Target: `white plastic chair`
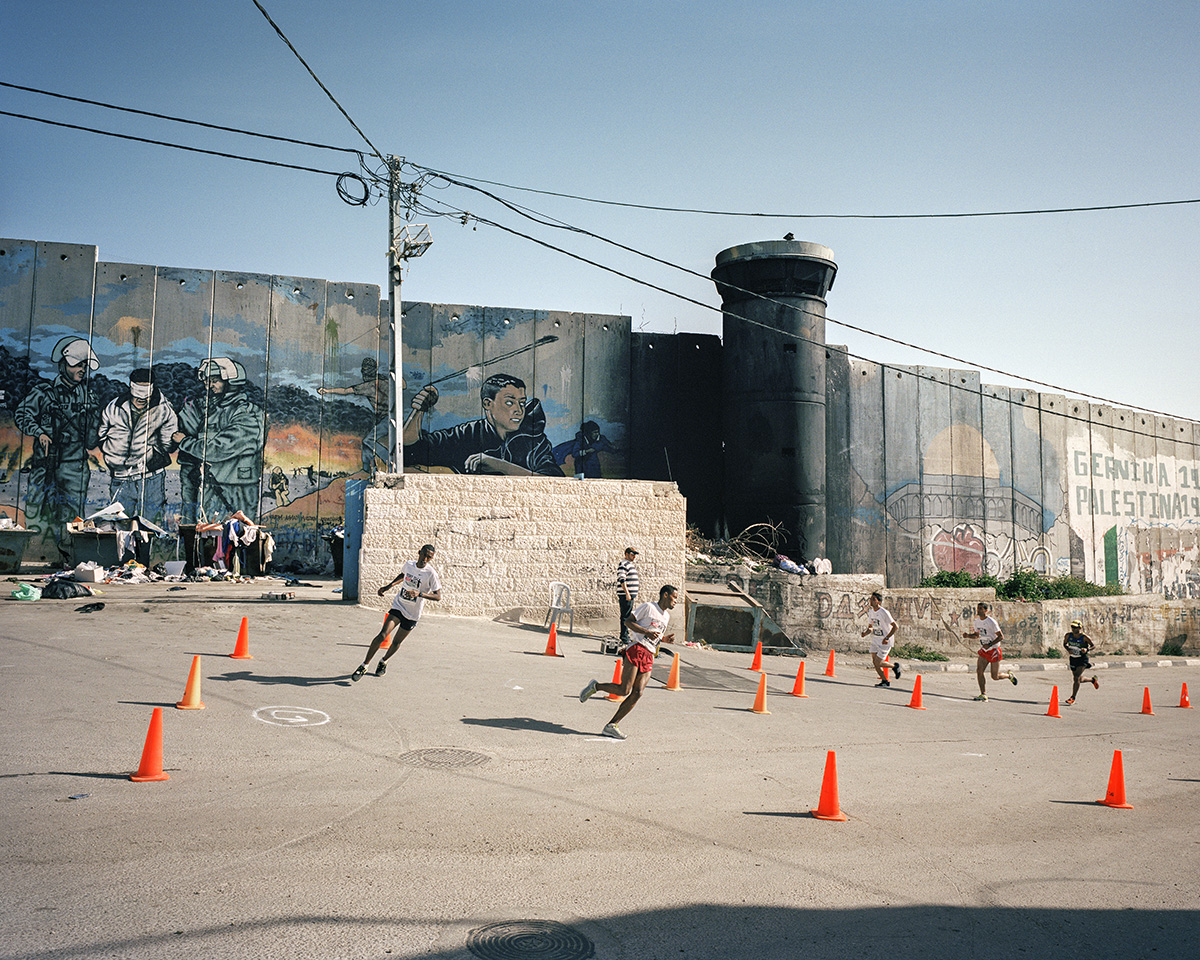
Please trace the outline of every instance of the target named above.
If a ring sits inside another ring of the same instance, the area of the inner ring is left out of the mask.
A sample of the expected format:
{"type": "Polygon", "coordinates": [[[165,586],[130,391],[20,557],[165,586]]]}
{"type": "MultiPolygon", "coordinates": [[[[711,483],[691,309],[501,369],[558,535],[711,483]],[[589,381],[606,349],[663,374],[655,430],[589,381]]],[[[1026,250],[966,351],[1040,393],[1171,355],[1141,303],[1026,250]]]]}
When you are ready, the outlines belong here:
{"type": "Polygon", "coordinates": [[[543,625],[553,622],[557,624],[559,616],[565,613],[570,615],[570,628],[569,633],[573,633],[573,613],[570,600],[570,588],[566,583],[557,581],[550,581],[549,608],[543,625]]]}

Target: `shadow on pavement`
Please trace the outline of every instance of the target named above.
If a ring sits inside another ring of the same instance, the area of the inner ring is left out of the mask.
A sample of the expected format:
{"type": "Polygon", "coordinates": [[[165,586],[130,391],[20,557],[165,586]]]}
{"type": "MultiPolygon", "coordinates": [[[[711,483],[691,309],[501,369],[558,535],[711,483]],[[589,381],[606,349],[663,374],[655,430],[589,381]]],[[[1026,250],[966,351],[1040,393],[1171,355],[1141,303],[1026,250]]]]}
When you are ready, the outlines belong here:
{"type": "Polygon", "coordinates": [[[464,718],[460,721],[464,724],[512,730],[569,735],[590,735],[589,731],[579,731],[559,724],[527,717],[514,717],[512,718],[464,718]]]}
{"type": "Polygon", "coordinates": [[[273,676],[262,674],[256,674],[248,670],[244,670],[217,675],[207,676],[205,680],[220,681],[247,681],[267,685],[288,685],[300,687],[308,687],[324,685],[330,685],[351,686],[352,682],[348,674],[341,674],[327,677],[273,676]]]}

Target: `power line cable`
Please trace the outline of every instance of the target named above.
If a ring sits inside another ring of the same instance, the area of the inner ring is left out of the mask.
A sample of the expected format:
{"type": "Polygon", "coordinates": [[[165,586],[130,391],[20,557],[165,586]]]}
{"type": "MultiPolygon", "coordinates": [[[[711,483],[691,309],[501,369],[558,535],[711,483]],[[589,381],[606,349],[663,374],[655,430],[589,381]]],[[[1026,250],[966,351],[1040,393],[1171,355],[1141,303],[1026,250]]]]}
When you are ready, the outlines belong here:
{"type": "Polygon", "coordinates": [[[580,195],[521,186],[495,181],[448,173],[434,168],[423,167],[427,172],[509,189],[596,204],[660,212],[732,217],[786,219],[831,219],[895,220],[979,218],[1106,211],[1194,204],[1200,204],[1200,198],[1191,199],[1085,206],[1008,210],[930,213],[922,214],[849,214],[779,213],[748,211],[731,211],[667,206],[600,199],[580,195]]]}
{"type": "Polygon", "coordinates": [[[386,165],[387,161],[381,153],[351,117],[316,74],[258,0],[252,0],[267,21],[312,77],[360,136],[370,146],[373,153],[386,165]]]}
{"type": "MultiPolygon", "coordinates": [[[[1173,416],[1164,412],[1121,404],[1106,398],[1027,377],[915,344],[826,316],[780,300],[722,281],[722,286],[768,303],[820,318],[826,322],[899,346],[925,353],[949,361],[1035,385],[1112,405],[1141,410],[1164,416],[1173,416]]],[[[487,190],[442,176],[449,182],[480,193],[494,200],[515,213],[542,225],[583,235],[705,281],[711,278],[689,268],[655,256],[573,225],[565,223],[511,203],[487,190]]],[[[657,290],[718,312],[723,312],[712,306],[654,285],[650,285],[657,290]]],[[[779,331],[775,328],[743,317],[738,317],[745,322],[756,323],[766,329],[779,331]]],[[[622,274],[626,279],[635,279],[622,274]]]]}
{"type": "Polygon", "coordinates": [[[101,101],[53,92],[8,82],[0,81],[0,86],[46,96],[164,120],[281,142],[361,155],[361,151],[351,148],[325,144],[247,130],[128,107],[121,106],[101,101]]]}
{"type": "Polygon", "coordinates": [[[357,174],[334,171],[229,153],[125,134],[74,124],[0,110],[0,115],[111,137],[225,158],[314,173],[340,178],[347,177],[362,180],[357,174]]]}
{"type": "MultiPolygon", "coordinates": [[[[473,213],[456,208],[440,200],[436,201],[451,209],[449,214],[424,206],[421,211],[436,216],[452,216],[465,223],[471,220],[494,228],[669,296],[789,338],[843,354],[848,357],[885,368],[902,369],[897,365],[884,363],[858,355],[845,348],[820,342],[720,308],[616,269],[473,213]]],[[[727,283],[723,285],[764,301],[814,316],[858,332],[975,368],[1055,391],[1125,409],[1134,410],[1174,419],[1186,419],[1161,411],[1120,402],[969,361],[844,323],[799,307],[727,283]]],[[[568,228],[663,264],[705,279],[710,279],[683,267],[651,256],[577,228],[568,228]]],[[[973,394],[978,392],[951,382],[947,383],[910,370],[904,370],[912,376],[973,394]]],[[[1090,422],[1084,419],[1061,414],[1069,419],[1090,422]]]]}

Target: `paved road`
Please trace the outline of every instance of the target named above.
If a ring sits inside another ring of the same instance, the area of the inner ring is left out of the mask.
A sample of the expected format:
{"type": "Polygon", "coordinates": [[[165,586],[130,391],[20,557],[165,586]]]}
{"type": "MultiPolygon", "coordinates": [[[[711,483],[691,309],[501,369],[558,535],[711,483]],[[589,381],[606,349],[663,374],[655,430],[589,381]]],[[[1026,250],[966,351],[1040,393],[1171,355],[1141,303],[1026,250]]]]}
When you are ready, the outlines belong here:
{"type": "Polygon", "coordinates": [[[610,679],[614,663],[589,639],[559,635],[563,658],[546,658],[540,627],[429,615],[391,661],[387,677],[348,680],[379,620],[374,612],[339,602],[326,582],[285,603],[256,601],[261,586],[108,588],[103,612],[76,614],[77,601],[0,605],[0,904],[0,958],[316,957],[771,958],[1195,957],[1199,922],[1200,711],[1176,707],[1183,682],[1200,698],[1200,666],[1110,670],[1057,720],[1044,716],[1057,672],[1023,672],[1020,686],[992,685],[993,700],[975,704],[973,676],[941,671],[923,674],[925,712],[909,709],[912,671],[889,690],[877,690],[865,657],[838,660],[836,679],[824,678],[824,655],[808,662],[807,699],[790,697],[797,661],[766,658],[769,717],[750,712],[757,679],[744,655],[684,649],[681,692],[655,682],[624,724],[625,743],[598,737],[613,704],[576,699],[587,678],[610,679]],[[165,783],[131,783],[154,706],[163,706],[165,783]],[[836,751],[842,824],[813,819],[828,750],[836,751]],[[1130,811],[1102,808],[1114,752],[1121,749],[1130,811]],[[176,711],[195,654],[202,655],[202,711],[176,711]],[[230,660],[241,616],[249,617],[252,660],[230,660]],[[1148,685],[1156,715],[1139,713],[1148,685]]]}

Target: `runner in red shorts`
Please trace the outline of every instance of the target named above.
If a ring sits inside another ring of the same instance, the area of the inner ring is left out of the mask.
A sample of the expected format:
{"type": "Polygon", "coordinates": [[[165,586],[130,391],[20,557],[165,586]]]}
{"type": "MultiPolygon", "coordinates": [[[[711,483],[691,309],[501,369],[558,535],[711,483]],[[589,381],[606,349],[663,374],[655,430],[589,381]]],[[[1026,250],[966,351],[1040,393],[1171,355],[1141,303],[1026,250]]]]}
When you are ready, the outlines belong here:
{"type": "Polygon", "coordinates": [[[624,697],[611,721],[604,727],[603,734],[620,740],[627,739],[617,725],[630,711],[639,699],[650,678],[653,662],[659,643],[674,643],[674,634],[664,633],[670,618],[669,612],[676,604],[678,589],[671,585],[664,585],[660,590],[658,602],[646,602],[634,609],[625,623],[633,637],[633,642],[622,651],[622,671],[620,683],[590,681],[580,694],[580,701],[584,702],[597,693],[616,694],[624,697]]]}
{"type": "Polygon", "coordinates": [[[963,632],[962,637],[969,639],[979,639],[981,644],[977,657],[977,677],[980,693],[974,700],[987,702],[985,672],[987,665],[991,665],[990,673],[993,680],[1009,679],[1014,686],[1019,681],[1011,670],[1002,676],[999,672],[999,665],[1002,659],[1001,641],[1003,637],[1002,632],[997,622],[990,615],[990,605],[979,601],[973,626],[972,632],[963,632]]]}

